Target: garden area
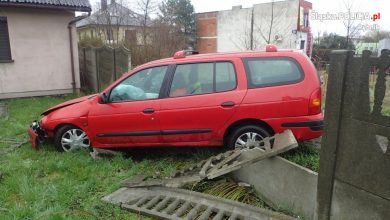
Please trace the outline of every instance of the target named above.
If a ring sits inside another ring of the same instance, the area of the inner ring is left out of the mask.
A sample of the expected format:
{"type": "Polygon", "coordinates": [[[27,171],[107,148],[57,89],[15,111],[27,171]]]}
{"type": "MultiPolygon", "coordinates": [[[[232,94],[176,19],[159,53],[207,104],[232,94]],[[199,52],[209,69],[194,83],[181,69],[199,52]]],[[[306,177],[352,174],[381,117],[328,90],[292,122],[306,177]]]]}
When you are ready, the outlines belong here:
{"type": "MultiPolygon", "coordinates": [[[[222,152],[227,149],[196,149],[192,148],[170,149],[143,149],[131,150],[122,155],[108,159],[94,160],[87,151],[78,151],[70,153],[60,153],[56,151],[51,143],[44,144],[38,151],[32,149],[29,142],[25,143],[19,147],[11,147],[7,141],[11,138],[14,140],[27,141],[27,128],[32,121],[39,118],[41,112],[50,107],[76,97],[70,95],[20,99],[12,99],[6,101],[9,111],[9,117],[0,119],[0,195],[0,219],[7,219],[147,219],[146,217],[131,213],[101,201],[102,197],[120,188],[120,182],[126,178],[140,174],[151,176],[167,176],[176,170],[188,166],[215,154],[222,152]]],[[[242,186],[227,178],[214,182],[202,182],[190,188],[198,191],[247,203],[257,206],[269,208],[266,204],[257,197],[255,192],[249,187],[242,186]]],[[[319,150],[303,145],[282,155],[287,159],[317,171],[319,166],[319,150]]]]}

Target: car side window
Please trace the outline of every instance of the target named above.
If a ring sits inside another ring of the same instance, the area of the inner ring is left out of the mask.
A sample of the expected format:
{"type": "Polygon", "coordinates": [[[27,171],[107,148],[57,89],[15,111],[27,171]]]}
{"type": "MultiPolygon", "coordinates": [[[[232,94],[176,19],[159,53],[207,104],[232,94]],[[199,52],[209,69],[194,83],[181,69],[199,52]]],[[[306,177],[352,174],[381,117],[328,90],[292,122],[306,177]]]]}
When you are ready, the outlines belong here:
{"type": "Polygon", "coordinates": [[[167,66],[163,66],[159,67],[156,67],[145,69],[131,75],[116,86],[112,90],[110,94],[109,101],[112,102],[131,101],[157,99],[159,96],[160,91],[165,75],[167,71],[167,66]]]}
{"type": "Polygon", "coordinates": [[[233,64],[229,62],[220,62],[216,63],[216,72],[215,70],[216,78],[216,92],[221,92],[233,90],[236,86],[236,76],[233,64]]]}
{"type": "Polygon", "coordinates": [[[298,82],[303,79],[303,74],[301,69],[296,62],[288,58],[252,58],[246,60],[248,78],[250,87],[263,87],[267,86],[289,84],[298,82]]]}
{"type": "Polygon", "coordinates": [[[214,68],[213,63],[200,63],[196,64],[188,64],[178,65],[175,71],[172,83],[169,96],[172,97],[186,96],[190,95],[212,93],[213,91],[213,78],[214,68]]]}

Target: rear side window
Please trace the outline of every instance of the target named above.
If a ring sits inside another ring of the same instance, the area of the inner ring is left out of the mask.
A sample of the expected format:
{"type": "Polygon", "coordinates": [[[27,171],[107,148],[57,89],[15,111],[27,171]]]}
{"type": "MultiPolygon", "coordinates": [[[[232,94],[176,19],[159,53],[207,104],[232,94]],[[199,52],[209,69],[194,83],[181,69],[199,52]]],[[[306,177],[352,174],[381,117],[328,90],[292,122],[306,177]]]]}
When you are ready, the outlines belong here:
{"type": "Polygon", "coordinates": [[[186,64],[177,65],[174,75],[170,90],[169,96],[172,97],[187,96],[191,95],[204,94],[216,92],[221,92],[233,90],[236,86],[236,76],[233,64],[229,62],[210,62],[206,63],[202,63],[186,64]]]}
{"type": "Polygon", "coordinates": [[[276,85],[280,85],[296,83],[303,79],[303,73],[300,67],[294,60],[287,58],[251,58],[245,60],[246,65],[246,69],[250,88],[263,87],[276,85]]]}
{"type": "Polygon", "coordinates": [[[220,63],[216,63],[216,92],[220,92],[232,90],[236,87],[236,75],[234,69],[233,64],[229,62],[222,62],[220,63]]]}

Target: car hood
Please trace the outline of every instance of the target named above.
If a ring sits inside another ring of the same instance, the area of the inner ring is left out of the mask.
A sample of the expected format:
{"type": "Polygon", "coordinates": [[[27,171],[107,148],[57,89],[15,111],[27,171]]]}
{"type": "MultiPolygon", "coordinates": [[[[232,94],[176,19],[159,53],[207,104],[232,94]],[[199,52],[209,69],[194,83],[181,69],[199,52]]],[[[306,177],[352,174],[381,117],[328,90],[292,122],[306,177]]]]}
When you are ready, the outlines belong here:
{"type": "Polygon", "coordinates": [[[97,94],[93,94],[93,95],[84,96],[79,98],[73,99],[60,104],[50,108],[43,112],[41,115],[47,115],[52,112],[65,107],[78,103],[83,102],[92,98],[96,96],[97,96],[97,94]]]}

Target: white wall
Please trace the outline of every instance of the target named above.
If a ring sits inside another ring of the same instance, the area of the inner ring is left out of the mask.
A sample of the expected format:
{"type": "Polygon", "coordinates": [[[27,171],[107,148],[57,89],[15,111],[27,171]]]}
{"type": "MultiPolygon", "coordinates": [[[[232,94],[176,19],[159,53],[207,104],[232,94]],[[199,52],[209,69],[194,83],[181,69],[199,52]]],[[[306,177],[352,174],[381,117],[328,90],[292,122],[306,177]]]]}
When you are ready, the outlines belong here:
{"type": "Polygon", "coordinates": [[[224,11],[219,11],[217,17],[217,34],[218,38],[217,45],[217,51],[222,52],[242,50],[249,50],[248,45],[249,45],[251,20],[252,9],[248,8],[249,9],[240,9],[224,11]]]}
{"type": "Polygon", "coordinates": [[[254,22],[253,29],[253,39],[254,49],[263,49],[267,43],[268,38],[270,39],[270,43],[275,44],[281,48],[287,48],[300,49],[297,46],[298,34],[293,34],[293,30],[297,29],[299,6],[299,0],[287,0],[285,1],[275,2],[273,8],[273,17],[272,15],[272,3],[266,3],[254,5],[253,8],[236,9],[218,12],[218,23],[217,27],[218,33],[218,52],[249,50],[251,23],[251,15],[253,9],[253,18],[254,22]],[[270,38],[268,36],[270,32],[271,17],[273,18],[273,25],[270,38]],[[277,35],[279,36],[279,41],[274,37],[277,35]]]}
{"type": "MultiPolygon", "coordinates": [[[[14,63],[0,63],[0,99],[5,98],[24,97],[28,96],[60,94],[68,93],[72,92],[71,58],[70,54],[68,24],[74,17],[74,12],[55,10],[27,9],[22,8],[2,8],[0,11],[0,16],[6,16],[8,21],[8,26],[12,58],[14,63]]],[[[76,87],[80,88],[77,42],[77,37],[75,27],[72,32],[73,36],[74,59],[76,80],[76,87]]]]}

